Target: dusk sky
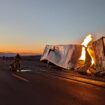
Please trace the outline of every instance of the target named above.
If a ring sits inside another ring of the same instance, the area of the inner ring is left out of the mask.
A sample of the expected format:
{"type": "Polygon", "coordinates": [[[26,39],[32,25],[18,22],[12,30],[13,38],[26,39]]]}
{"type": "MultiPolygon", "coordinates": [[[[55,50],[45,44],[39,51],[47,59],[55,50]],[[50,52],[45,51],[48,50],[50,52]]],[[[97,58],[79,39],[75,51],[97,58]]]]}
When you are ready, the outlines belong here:
{"type": "Polygon", "coordinates": [[[49,45],[56,44],[61,44],[80,43],[84,39],[87,33],[91,33],[93,34],[95,38],[100,37],[105,35],[105,0],[0,0],[0,52],[18,52],[23,53],[21,52],[28,53],[42,53],[43,50],[46,44],[51,44],[49,45]]]}

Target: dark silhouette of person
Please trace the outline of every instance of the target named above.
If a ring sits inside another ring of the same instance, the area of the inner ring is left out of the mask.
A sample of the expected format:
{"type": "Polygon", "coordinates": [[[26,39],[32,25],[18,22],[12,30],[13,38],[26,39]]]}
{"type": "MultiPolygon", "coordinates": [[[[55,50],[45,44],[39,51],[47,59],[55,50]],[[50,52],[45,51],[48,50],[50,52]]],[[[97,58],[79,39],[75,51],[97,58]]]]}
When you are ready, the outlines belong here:
{"type": "Polygon", "coordinates": [[[18,52],[17,55],[15,57],[15,62],[16,70],[19,70],[20,72],[20,62],[21,58],[18,52]]]}

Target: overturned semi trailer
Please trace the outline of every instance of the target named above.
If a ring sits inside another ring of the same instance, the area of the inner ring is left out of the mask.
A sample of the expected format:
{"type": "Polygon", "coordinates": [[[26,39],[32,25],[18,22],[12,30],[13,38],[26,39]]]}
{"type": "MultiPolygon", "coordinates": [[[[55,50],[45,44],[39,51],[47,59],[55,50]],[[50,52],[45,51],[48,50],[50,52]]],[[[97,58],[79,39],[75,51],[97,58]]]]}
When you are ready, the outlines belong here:
{"type": "Polygon", "coordinates": [[[95,74],[96,73],[101,71],[105,71],[105,37],[103,37],[93,42],[86,47],[85,48],[86,56],[85,54],[86,58],[84,61],[79,60],[81,59],[80,58],[82,51],[82,47],[84,46],[80,45],[76,45],[72,44],[68,45],[46,45],[45,49],[42,56],[40,60],[43,61],[47,61],[52,63],[56,65],[57,66],[61,67],[65,69],[70,69],[74,68],[76,70],[80,72],[84,72],[87,73],[87,71],[93,72],[93,70],[95,74]],[[94,62],[93,64],[91,63],[94,58],[94,62]]]}
{"type": "Polygon", "coordinates": [[[79,57],[80,57],[81,53],[82,45],[46,45],[45,49],[42,56],[40,60],[43,61],[47,61],[52,63],[58,66],[63,68],[68,69],[74,68],[77,62],[79,57]]]}
{"type": "Polygon", "coordinates": [[[105,71],[105,37],[101,37],[101,38],[93,42],[93,46],[95,54],[96,60],[96,71],[98,72],[105,71]]]}

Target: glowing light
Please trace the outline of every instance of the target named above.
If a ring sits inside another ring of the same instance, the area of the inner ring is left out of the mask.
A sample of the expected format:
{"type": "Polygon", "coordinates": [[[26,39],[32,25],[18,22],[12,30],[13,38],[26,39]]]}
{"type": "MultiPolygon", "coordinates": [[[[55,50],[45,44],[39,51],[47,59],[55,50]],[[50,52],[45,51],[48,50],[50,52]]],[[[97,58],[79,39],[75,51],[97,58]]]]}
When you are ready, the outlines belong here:
{"type": "Polygon", "coordinates": [[[88,37],[87,35],[82,44],[82,46],[83,44],[86,48],[88,45],[92,40],[92,35],[90,34],[88,34],[88,37]]]}
{"type": "Polygon", "coordinates": [[[88,52],[91,58],[91,65],[95,64],[95,56],[94,49],[91,47],[93,46],[89,47],[88,48],[88,52]]]}
{"type": "Polygon", "coordinates": [[[82,47],[82,50],[80,60],[84,60],[85,62],[86,56],[85,47],[82,47]]]}
{"type": "Polygon", "coordinates": [[[85,47],[89,46],[88,45],[92,40],[92,35],[90,34],[88,34],[88,37],[87,35],[82,44],[83,45],[82,50],[82,51],[81,55],[80,60],[84,60],[85,62],[86,56],[85,47]]]}
{"type": "Polygon", "coordinates": [[[91,57],[92,60],[91,63],[93,66],[94,62],[94,59],[91,55],[92,59],[91,57]]]}

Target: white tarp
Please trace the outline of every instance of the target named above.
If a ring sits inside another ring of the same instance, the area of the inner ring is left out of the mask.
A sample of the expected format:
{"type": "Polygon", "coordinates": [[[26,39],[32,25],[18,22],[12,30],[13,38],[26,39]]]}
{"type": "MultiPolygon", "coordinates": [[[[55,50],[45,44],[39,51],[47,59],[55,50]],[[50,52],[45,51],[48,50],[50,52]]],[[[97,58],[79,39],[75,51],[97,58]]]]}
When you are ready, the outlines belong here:
{"type": "Polygon", "coordinates": [[[46,45],[45,49],[42,56],[40,60],[43,61],[47,60],[47,61],[52,63],[58,66],[66,69],[70,69],[75,67],[75,65],[77,62],[81,54],[82,46],[80,45],[46,45]]]}

